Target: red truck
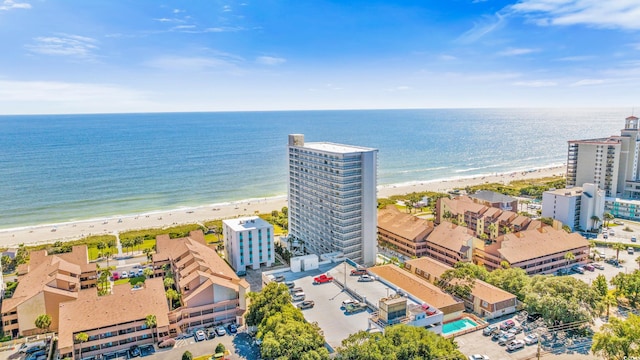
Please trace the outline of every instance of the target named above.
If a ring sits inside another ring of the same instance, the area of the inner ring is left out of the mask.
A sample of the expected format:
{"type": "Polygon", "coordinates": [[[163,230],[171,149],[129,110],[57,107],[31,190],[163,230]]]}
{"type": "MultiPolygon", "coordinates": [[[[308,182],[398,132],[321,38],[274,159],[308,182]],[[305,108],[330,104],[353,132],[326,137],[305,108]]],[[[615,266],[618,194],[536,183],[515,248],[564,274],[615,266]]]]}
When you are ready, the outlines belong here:
{"type": "Polygon", "coordinates": [[[333,277],[325,274],[323,274],[314,278],[314,284],[318,284],[325,283],[333,281],[333,277]]]}

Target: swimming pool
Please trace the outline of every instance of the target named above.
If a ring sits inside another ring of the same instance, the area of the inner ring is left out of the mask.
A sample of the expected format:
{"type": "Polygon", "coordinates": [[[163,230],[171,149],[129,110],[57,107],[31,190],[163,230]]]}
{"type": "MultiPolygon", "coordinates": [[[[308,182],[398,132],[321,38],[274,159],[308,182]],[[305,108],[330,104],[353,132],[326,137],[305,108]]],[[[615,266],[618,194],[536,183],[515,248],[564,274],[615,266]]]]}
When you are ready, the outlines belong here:
{"type": "Polygon", "coordinates": [[[476,327],[478,324],[471,320],[467,318],[463,318],[458,320],[444,324],[442,331],[443,335],[449,335],[469,329],[476,327]]]}

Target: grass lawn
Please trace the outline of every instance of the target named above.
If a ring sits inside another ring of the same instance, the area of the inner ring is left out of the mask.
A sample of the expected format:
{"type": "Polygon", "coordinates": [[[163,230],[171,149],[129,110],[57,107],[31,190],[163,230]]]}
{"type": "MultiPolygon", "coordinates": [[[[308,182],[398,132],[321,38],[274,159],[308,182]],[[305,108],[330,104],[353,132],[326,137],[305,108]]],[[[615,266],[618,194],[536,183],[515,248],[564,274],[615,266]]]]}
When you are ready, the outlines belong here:
{"type": "Polygon", "coordinates": [[[214,355],[212,354],[207,354],[209,355],[204,355],[192,358],[194,359],[192,360],[207,360],[212,359],[210,358],[214,355]]]}
{"type": "MultiPolygon", "coordinates": [[[[205,240],[207,244],[217,243],[218,241],[218,235],[216,234],[206,234],[205,236],[205,240]]],[[[220,236],[220,241],[223,241],[222,236],[220,236]]]]}
{"type": "Polygon", "coordinates": [[[124,279],[119,279],[115,281],[114,280],[114,285],[117,285],[126,283],[130,283],[132,286],[137,284],[140,283],[145,283],[143,282],[147,279],[143,276],[139,277],[136,277],[124,279]]]}

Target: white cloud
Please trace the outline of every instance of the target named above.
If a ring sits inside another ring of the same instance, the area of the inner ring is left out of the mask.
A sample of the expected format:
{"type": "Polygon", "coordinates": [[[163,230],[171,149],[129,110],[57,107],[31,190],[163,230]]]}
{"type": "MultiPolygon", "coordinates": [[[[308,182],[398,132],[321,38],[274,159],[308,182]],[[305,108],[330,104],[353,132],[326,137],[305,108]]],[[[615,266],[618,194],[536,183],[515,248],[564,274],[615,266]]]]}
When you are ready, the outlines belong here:
{"type": "Polygon", "coordinates": [[[636,30],[640,29],[640,2],[636,0],[521,0],[517,4],[511,5],[510,10],[514,12],[526,14],[536,23],[540,25],[584,25],[602,28],[608,28],[631,29],[636,30]]]}
{"type": "Polygon", "coordinates": [[[28,3],[22,2],[18,2],[18,3],[13,0],[4,0],[0,5],[0,11],[6,11],[14,9],[30,9],[33,7],[28,3]]]}
{"type": "Polygon", "coordinates": [[[400,85],[402,86],[397,86],[393,88],[387,89],[386,90],[390,92],[406,91],[411,89],[411,87],[410,86],[400,85]]]}
{"type": "Polygon", "coordinates": [[[448,61],[457,60],[457,57],[450,55],[444,54],[439,57],[441,60],[448,61]]]}
{"type": "Polygon", "coordinates": [[[186,12],[186,10],[177,9],[173,9],[173,11],[171,11],[175,14],[186,12]]]}
{"type": "Polygon", "coordinates": [[[224,32],[235,32],[244,30],[244,28],[240,27],[210,27],[212,28],[207,28],[202,32],[211,32],[215,33],[224,32]]]}
{"type": "Polygon", "coordinates": [[[232,10],[231,6],[229,5],[224,5],[222,9],[223,12],[231,12],[232,10]]]}
{"type": "Polygon", "coordinates": [[[69,56],[87,59],[95,57],[94,56],[93,52],[98,49],[97,42],[95,39],[87,37],[67,34],[56,34],[56,36],[34,38],[34,44],[25,45],[26,49],[33,53],[49,55],[69,56]]]}
{"type": "Polygon", "coordinates": [[[503,25],[505,18],[504,14],[497,13],[493,16],[485,16],[481,22],[474,23],[473,28],[467,31],[458,37],[457,41],[463,43],[471,43],[476,41],[495,30],[499,28],[503,25]]]}
{"type": "Polygon", "coordinates": [[[171,28],[171,31],[181,30],[192,29],[196,28],[196,25],[178,25],[171,28]]]}
{"type": "Polygon", "coordinates": [[[506,56],[512,56],[523,55],[532,53],[540,51],[538,49],[522,48],[511,48],[506,50],[505,50],[498,53],[499,55],[506,56]]]}
{"type": "Polygon", "coordinates": [[[559,58],[556,60],[561,61],[576,62],[589,60],[594,58],[594,56],[571,56],[567,57],[559,58]]]}
{"type": "Polygon", "coordinates": [[[256,63],[264,65],[269,65],[271,66],[278,65],[282,64],[286,62],[286,59],[277,57],[265,56],[260,56],[256,58],[256,63]]]}
{"type": "Polygon", "coordinates": [[[606,81],[602,79],[584,79],[571,84],[571,86],[584,86],[597,85],[605,83],[606,81]]]}
{"type": "Polygon", "coordinates": [[[553,81],[552,81],[533,80],[535,81],[522,81],[513,83],[513,85],[527,87],[549,87],[558,86],[557,82],[553,81]]]}

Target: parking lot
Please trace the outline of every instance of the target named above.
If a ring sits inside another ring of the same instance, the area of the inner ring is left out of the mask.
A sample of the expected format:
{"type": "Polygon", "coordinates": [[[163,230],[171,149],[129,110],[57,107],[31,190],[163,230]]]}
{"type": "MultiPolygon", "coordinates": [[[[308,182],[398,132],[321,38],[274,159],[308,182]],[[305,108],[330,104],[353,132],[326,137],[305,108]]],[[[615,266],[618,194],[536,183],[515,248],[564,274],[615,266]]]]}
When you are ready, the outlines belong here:
{"type": "MultiPolygon", "coordinates": [[[[454,337],[460,349],[467,356],[475,354],[487,355],[491,359],[531,359],[535,358],[539,347],[536,344],[528,345],[521,349],[511,352],[507,351],[506,346],[502,346],[490,336],[485,336],[482,331],[476,331],[468,334],[454,337]]],[[[563,332],[548,332],[541,345],[540,352],[545,358],[556,359],[598,359],[587,353],[591,345],[590,338],[579,337],[577,336],[572,337],[563,332]]],[[[515,316],[510,316],[489,322],[494,325],[498,325],[509,319],[514,320],[516,324],[523,327],[525,331],[516,335],[516,339],[521,340],[527,335],[533,332],[537,332],[539,328],[531,322],[526,321],[526,318],[518,318],[515,316]]]]}

